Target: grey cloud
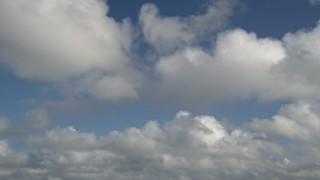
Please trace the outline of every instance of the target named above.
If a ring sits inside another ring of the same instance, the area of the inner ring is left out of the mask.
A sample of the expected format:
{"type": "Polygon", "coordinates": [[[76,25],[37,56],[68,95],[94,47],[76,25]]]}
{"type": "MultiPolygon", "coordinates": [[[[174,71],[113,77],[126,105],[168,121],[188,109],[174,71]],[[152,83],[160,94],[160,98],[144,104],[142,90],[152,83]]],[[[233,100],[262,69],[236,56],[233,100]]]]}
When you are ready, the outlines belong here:
{"type": "Polygon", "coordinates": [[[30,179],[40,180],[45,179],[44,175],[46,174],[46,168],[45,170],[42,164],[42,160],[40,158],[33,154],[14,153],[11,149],[10,146],[7,141],[0,140],[0,175],[1,179],[9,180],[18,179],[30,179]]]}
{"type": "Polygon", "coordinates": [[[32,133],[44,131],[53,128],[53,124],[49,118],[47,113],[44,109],[40,108],[36,108],[27,112],[26,115],[25,120],[16,122],[11,121],[6,118],[0,118],[0,135],[9,136],[15,137],[32,133]]]}
{"type": "Polygon", "coordinates": [[[320,3],[320,1],[318,0],[309,0],[309,3],[312,5],[319,5],[320,3]]]}

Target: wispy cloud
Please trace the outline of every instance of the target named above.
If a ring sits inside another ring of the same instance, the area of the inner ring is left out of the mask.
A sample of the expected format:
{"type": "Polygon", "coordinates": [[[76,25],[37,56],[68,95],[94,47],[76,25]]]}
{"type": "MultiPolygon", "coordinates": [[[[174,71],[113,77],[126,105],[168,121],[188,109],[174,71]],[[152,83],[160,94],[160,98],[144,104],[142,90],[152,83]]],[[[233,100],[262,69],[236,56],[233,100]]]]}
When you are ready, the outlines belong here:
{"type": "Polygon", "coordinates": [[[222,1],[211,1],[207,6],[204,13],[197,15],[193,15],[186,17],[163,17],[161,16],[158,8],[153,4],[144,4],[141,9],[139,18],[141,26],[144,39],[155,49],[157,53],[164,54],[171,53],[180,48],[189,45],[197,43],[201,40],[206,39],[210,39],[210,34],[212,35],[227,24],[229,18],[232,14],[234,8],[238,2],[232,0],[222,1]]]}
{"type": "Polygon", "coordinates": [[[310,4],[313,5],[319,5],[320,3],[320,1],[318,0],[309,0],[310,4]]]}
{"type": "Polygon", "coordinates": [[[14,123],[8,119],[4,117],[0,117],[0,136],[16,137],[28,135],[34,133],[48,130],[54,127],[53,124],[49,118],[47,113],[45,109],[40,108],[36,108],[31,110],[30,110],[26,113],[25,118],[25,120],[14,122],[14,123]]]}

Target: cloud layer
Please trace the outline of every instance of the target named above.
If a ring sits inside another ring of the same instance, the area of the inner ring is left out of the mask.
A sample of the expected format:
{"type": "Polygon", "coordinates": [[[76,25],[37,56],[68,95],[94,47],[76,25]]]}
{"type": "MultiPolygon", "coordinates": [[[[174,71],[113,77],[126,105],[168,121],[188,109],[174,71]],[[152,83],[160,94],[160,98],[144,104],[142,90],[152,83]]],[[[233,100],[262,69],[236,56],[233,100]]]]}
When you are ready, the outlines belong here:
{"type": "Polygon", "coordinates": [[[42,136],[34,135],[29,137],[23,142],[24,146],[33,149],[32,154],[14,152],[6,140],[0,140],[0,179],[62,179],[66,180],[105,179],[113,179],[117,180],[132,179],[198,179],[204,180],[211,179],[230,179],[234,180],[251,179],[315,179],[319,176],[320,170],[318,166],[319,154],[318,132],[320,120],[315,110],[311,110],[308,103],[298,103],[285,106],[272,120],[254,120],[249,126],[264,133],[259,133],[238,128],[229,131],[217,120],[211,116],[193,116],[188,112],[184,111],[178,112],[173,120],[161,125],[156,121],[149,121],[141,128],[129,128],[124,131],[115,131],[103,136],[99,136],[93,133],[81,133],[72,127],[62,128],[56,128],[48,131],[42,136]],[[281,144],[274,135],[286,139],[287,144],[281,144]],[[292,130],[290,124],[296,124],[292,130]],[[278,128],[281,122],[280,126],[289,128],[278,128]],[[301,124],[304,120],[307,123],[301,124]]]}

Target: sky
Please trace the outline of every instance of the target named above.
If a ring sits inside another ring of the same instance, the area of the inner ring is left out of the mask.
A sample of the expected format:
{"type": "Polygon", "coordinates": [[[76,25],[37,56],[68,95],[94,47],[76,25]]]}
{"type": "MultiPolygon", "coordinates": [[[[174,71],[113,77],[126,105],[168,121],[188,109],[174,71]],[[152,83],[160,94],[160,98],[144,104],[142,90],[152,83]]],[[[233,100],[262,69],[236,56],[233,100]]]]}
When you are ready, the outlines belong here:
{"type": "Polygon", "coordinates": [[[320,145],[318,141],[320,128],[320,76],[320,0],[149,0],[1,0],[0,5],[0,180],[83,180],[92,179],[133,180],[195,180],[227,179],[234,180],[280,180],[320,179],[320,145]]]}

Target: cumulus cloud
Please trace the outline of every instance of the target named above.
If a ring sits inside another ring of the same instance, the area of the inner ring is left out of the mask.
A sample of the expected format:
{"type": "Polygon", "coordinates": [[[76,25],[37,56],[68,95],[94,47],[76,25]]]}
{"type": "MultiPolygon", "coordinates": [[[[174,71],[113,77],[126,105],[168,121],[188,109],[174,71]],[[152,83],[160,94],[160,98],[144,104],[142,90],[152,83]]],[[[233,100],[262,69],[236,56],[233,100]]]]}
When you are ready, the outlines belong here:
{"type": "MultiPolygon", "coordinates": [[[[319,155],[317,139],[318,129],[307,125],[310,135],[315,141],[306,141],[296,136],[292,136],[291,142],[302,144],[294,147],[291,143],[281,144],[271,136],[276,131],[268,131],[265,124],[258,124],[268,120],[253,120],[254,128],[259,126],[262,133],[252,132],[238,128],[227,131],[220,121],[211,116],[194,116],[184,110],[177,113],[174,119],[161,125],[156,121],[149,121],[141,128],[129,128],[123,131],[113,131],[105,135],[97,135],[93,133],[81,133],[72,127],[62,128],[56,128],[48,131],[43,135],[30,136],[24,143],[34,153],[18,153],[4,140],[0,140],[0,179],[62,179],[67,180],[80,179],[113,179],[117,180],[132,179],[198,179],[202,180],[211,179],[230,179],[234,180],[251,179],[314,179],[318,177],[320,170],[317,165],[319,155]]],[[[314,123],[320,119],[314,120],[305,104],[299,103],[285,106],[280,112],[290,118],[311,117],[306,121],[314,123]]],[[[287,133],[276,133],[281,137],[287,137],[287,133]]],[[[294,130],[301,133],[302,126],[294,130]]],[[[287,129],[276,129],[285,132],[287,129]]],[[[275,123],[271,119],[269,123],[275,123]]],[[[292,120],[297,122],[301,120],[292,120]]]]}
{"type": "Polygon", "coordinates": [[[1,26],[3,27],[1,31],[1,49],[2,61],[12,67],[18,76],[29,78],[37,78],[47,80],[53,80],[68,77],[86,72],[95,68],[112,69],[122,66],[126,59],[122,49],[129,45],[130,40],[124,38],[121,33],[122,29],[121,25],[116,23],[113,19],[106,16],[108,9],[107,5],[98,0],[90,1],[38,1],[1,1],[1,26]]]}
{"type": "Polygon", "coordinates": [[[295,140],[310,141],[315,141],[318,137],[318,133],[317,133],[320,129],[320,125],[319,112],[317,112],[311,104],[304,102],[299,102],[299,103],[287,105],[282,107],[278,115],[273,116],[271,120],[266,119],[262,120],[256,119],[250,125],[255,129],[259,130],[260,132],[264,132],[284,137],[295,140]]]}
{"type": "MultiPolygon", "coordinates": [[[[7,65],[12,68],[16,75],[23,78],[42,80],[52,82],[59,82],[73,79],[67,83],[72,83],[74,79],[81,79],[87,76],[91,76],[92,71],[100,73],[105,82],[106,76],[113,84],[121,78],[126,78],[128,70],[131,66],[127,56],[129,50],[131,45],[131,33],[129,21],[124,20],[122,23],[118,23],[113,19],[107,16],[109,7],[103,1],[97,0],[88,1],[84,0],[61,1],[55,1],[51,0],[47,1],[39,0],[29,1],[25,0],[13,1],[6,0],[0,2],[0,26],[2,27],[0,33],[0,62],[7,65]],[[113,80],[112,77],[120,77],[113,80]]],[[[122,95],[126,98],[136,94],[135,87],[126,81],[126,86],[122,86],[124,89],[122,94],[117,93],[115,99],[122,95]],[[129,95],[124,93],[129,91],[129,95]]],[[[112,90],[106,89],[107,94],[102,96],[100,91],[98,95],[108,99],[112,90]]],[[[87,88],[86,93],[91,93],[87,88]]]]}
{"type": "Polygon", "coordinates": [[[256,130],[256,131],[265,133],[267,135],[276,139],[280,138],[286,142],[282,144],[288,149],[288,152],[290,152],[290,157],[296,161],[296,163],[294,167],[290,173],[293,175],[300,176],[306,179],[311,179],[319,177],[319,168],[318,164],[319,160],[318,156],[320,155],[319,146],[320,145],[318,141],[319,137],[320,120],[319,115],[319,107],[318,103],[301,101],[291,104],[285,105],[279,110],[278,114],[269,119],[255,119],[250,123],[250,127],[256,130]]]}
{"type": "Polygon", "coordinates": [[[1,27],[1,45],[6,47],[1,49],[2,61],[12,67],[18,76],[29,78],[35,78],[53,80],[83,73],[98,67],[109,69],[122,65],[126,59],[122,51],[122,44],[120,32],[122,28],[110,18],[105,16],[109,8],[101,1],[44,1],[39,0],[37,1],[1,1],[1,27]]]}
{"type": "MultiPolygon", "coordinates": [[[[200,48],[194,47],[186,48],[172,55],[161,58],[156,66],[156,75],[160,78],[160,82],[156,86],[160,86],[161,93],[169,93],[162,96],[173,98],[176,102],[189,100],[190,102],[197,101],[201,102],[212,101],[218,101],[222,99],[231,99],[250,96],[254,94],[258,96],[266,96],[271,93],[273,88],[269,89],[269,85],[275,87],[281,83],[273,80],[272,68],[285,59],[286,53],[280,41],[269,39],[258,39],[254,33],[248,33],[240,29],[230,30],[219,35],[217,40],[215,49],[210,52],[206,52],[200,48]]],[[[274,96],[278,96],[276,93],[274,96]]]]}
{"type": "MultiPolygon", "coordinates": [[[[287,53],[289,56],[288,60],[284,62],[281,66],[282,70],[290,76],[294,81],[298,81],[302,82],[307,86],[311,87],[315,89],[319,89],[319,81],[317,77],[318,75],[318,69],[320,68],[319,59],[320,55],[319,50],[319,41],[317,40],[320,36],[320,27],[319,22],[316,27],[309,30],[303,29],[295,33],[288,33],[284,36],[283,40],[283,44],[285,45],[287,53]]],[[[316,93],[310,98],[320,98],[316,93]]]]}
{"type": "Polygon", "coordinates": [[[320,83],[318,79],[319,65],[318,60],[320,56],[318,47],[319,31],[319,24],[311,30],[302,30],[295,33],[287,33],[282,40],[267,38],[259,38],[252,32],[247,32],[241,29],[234,29],[219,33],[213,49],[211,50],[206,50],[196,46],[187,47],[175,52],[174,54],[161,57],[155,67],[155,75],[158,81],[154,83],[154,90],[160,94],[160,99],[167,98],[171,102],[183,104],[189,104],[194,102],[203,103],[218,102],[250,97],[254,97],[264,101],[290,99],[296,100],[303,99],[319,99],[318,91],[320,83]]]}

